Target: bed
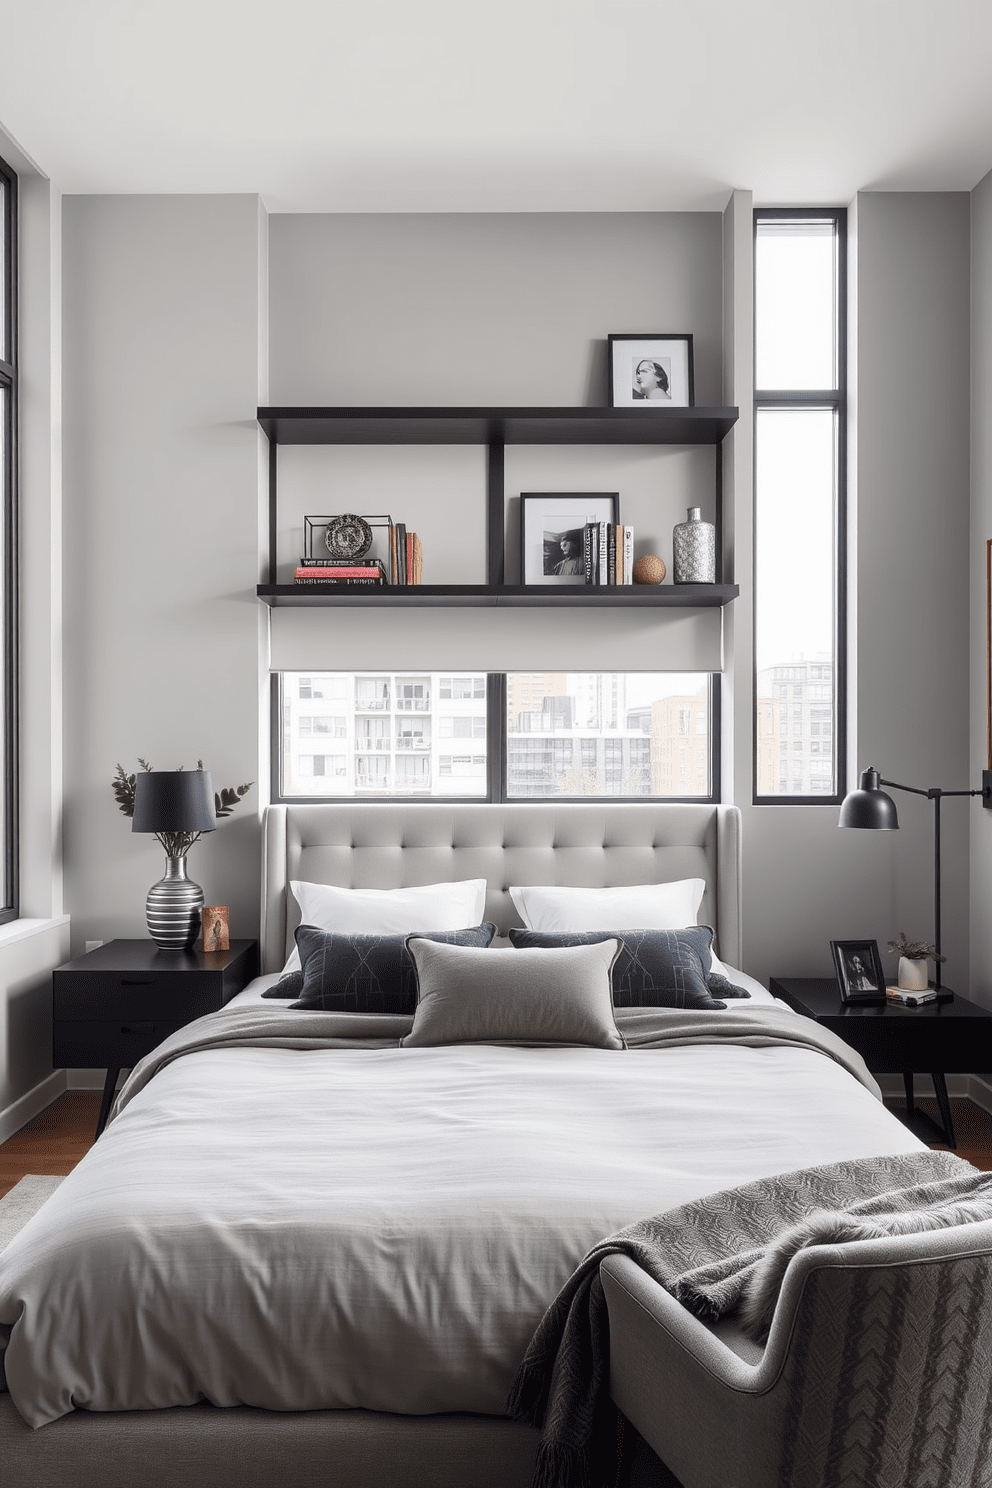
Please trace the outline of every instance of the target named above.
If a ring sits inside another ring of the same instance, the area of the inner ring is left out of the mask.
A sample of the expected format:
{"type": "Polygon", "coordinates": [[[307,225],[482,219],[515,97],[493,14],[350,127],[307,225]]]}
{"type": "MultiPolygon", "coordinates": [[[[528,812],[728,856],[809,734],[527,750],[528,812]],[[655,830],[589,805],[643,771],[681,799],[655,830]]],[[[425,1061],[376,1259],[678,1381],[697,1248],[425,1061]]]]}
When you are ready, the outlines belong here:
{"type": "Polygon", "coordinates": [[[734,807],[655,805],[373,805],[268,807],[264,825],[260,978],[221,1012],[193,1026],[160,1066],[137,1072],[99,1143],[0,1258],[0,1303],[10,1394],[0,1395],[0,1452],[14,1482],[34,1487],[107,1481],[173,1485],[333,1482],[339,1488],[387,1483],[419,1488],[523,1488],[530,1480],[537,1434],[501,1412],[515,1365],[545,1306],[591,1244],[631,1220],[750,1179],[812,1164],[921,1148],[884,1108],[864,1067],[803,1041],[818,1035],[742,973],[740,815],[734,807]],[[510,886],[559,885],[618,888],[700,878],[705,886],[697,919],[716,929],[714,948],[729,976],[752,996],[703,1015],[623,1009],[628,1048],[497,1046],[397,1047],[409,1018],[291,1011],[285,1000],[266,999],[293,948],[299,913],[291,881],[359,890],[485,879],[485,915],[503,939],[519,921],[510,886]]]}

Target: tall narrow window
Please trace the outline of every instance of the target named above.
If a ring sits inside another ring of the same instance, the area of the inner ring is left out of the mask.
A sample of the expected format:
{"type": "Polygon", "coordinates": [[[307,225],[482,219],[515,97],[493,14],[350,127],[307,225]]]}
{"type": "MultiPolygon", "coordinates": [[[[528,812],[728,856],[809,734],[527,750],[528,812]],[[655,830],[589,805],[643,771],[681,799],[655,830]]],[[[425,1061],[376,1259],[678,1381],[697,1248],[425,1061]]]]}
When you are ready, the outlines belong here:
{"type": "Polygon", "coordinates": [[[0,159],[0,710],[0,781],[2,785],[0,811],[0,923],[15,918],[17,913],[17,836],[15,558],[17,537],[15,533],[17,453],[17,301],[16,297],[17,185],[15,173],[0,159]]]}
{"type": "Polygon", "coordinates": [[[840,210],[761,211],[755,212],[755,624],[754,794],[756,803],[834,803],[845,794],[845,545],[844,540],[846,416],[845,317],[846,213],[840,210]]]}

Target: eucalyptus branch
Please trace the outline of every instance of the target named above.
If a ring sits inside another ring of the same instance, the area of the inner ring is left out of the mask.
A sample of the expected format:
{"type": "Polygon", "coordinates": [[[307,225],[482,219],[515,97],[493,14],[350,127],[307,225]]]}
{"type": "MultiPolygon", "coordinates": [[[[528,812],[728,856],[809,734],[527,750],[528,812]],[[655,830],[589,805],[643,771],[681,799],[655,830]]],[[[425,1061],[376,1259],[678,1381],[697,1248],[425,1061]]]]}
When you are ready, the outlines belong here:
{"type": "MultiPolygon", "coordinates": [[[[134,818],[137,773],[128,773],[118,762],[111,786],[119,811],[129,819],[134,818]]],[[[203,834],[199,831],[151,833],[170,857],[184,857],[203,834]]],[[[253,781],[233,787],[226,787],[214,795],[215,816],[219,820],[230,815],[251,788],[253,781]]],[[[140,756],[138,762],[143,771],[152,772],[153,766],[140,756]]],[[[197,760],[197,769],[204,770],[203,760],[197,760]]]]}

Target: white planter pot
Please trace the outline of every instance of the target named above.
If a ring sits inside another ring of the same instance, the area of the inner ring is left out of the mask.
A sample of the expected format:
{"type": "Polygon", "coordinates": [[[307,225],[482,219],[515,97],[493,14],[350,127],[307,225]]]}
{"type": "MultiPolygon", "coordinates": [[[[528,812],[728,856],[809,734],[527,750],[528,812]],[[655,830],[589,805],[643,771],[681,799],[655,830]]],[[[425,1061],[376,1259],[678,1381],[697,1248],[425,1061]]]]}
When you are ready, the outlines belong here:
{"type": "Polygon", "coordinates": [[[925,990],[928,985],[927,959],[913,959],[900,956],[898,966],[898,985],[900,989],[911,991],[925,990]]]}

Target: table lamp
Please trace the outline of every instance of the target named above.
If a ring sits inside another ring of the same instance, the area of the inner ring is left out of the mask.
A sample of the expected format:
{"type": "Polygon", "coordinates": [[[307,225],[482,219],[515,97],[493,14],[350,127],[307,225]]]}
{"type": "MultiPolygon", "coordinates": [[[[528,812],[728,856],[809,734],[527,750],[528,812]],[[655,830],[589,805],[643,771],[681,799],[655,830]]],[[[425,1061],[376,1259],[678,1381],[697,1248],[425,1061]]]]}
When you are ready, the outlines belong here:
{"type": "Polygon", "coordinates": [[[132,832],[152,833],[165,849],[167,857],[166,875],[151,887],[146,898],[146,917],[149,936],[163,949],[182,950],[192,946],[200,932],[204,899],[202,888],[186,876],[186,854],[202,833],[217,829],[210,771],[142,771],[136,778],[132,832]]]}
{"type": "Polygon", "coordinates": [[[944,796],[982,796],[984,808],[992,808],[992,770],[983,770],[983,787],[976,790],[945,790],[941,788],[916,788],[882,778],[873,766],[861,773],[858,789],[848,793],[841,805],[838,825],[843,828],[853,828],[873,830],[896,830],[899,826],[895,803],[882,787],[886,786],[926,797],[934,802],[934,944],[937,954],[934,988],[941,990],[941,847],[940,803],[944,796]]]}

